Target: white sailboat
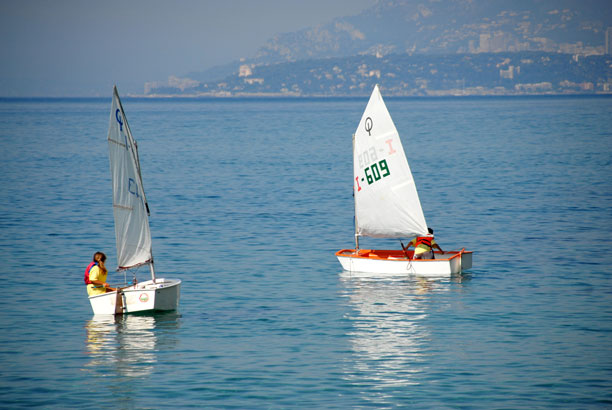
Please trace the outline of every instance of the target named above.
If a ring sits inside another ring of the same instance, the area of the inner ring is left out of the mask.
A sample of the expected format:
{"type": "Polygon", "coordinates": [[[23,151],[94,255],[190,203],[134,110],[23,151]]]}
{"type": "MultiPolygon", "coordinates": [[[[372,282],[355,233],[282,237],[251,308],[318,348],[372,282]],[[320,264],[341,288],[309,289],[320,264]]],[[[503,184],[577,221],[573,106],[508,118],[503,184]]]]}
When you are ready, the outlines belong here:
{"type": "Polygon", "coordinates": [[[407,161],[399,135],[376,84],[353,139],[355,222],[355,249],[342,249],[335,254],[345,271],[389,275],[414,274],[424,276],[449,276],[470,268],[472,264],[472,252],[463,250],[442,253],[436,250],[433,259],[413,259],[414,251],[359,249],[359,236],[379,238],[410,238],[429,235],[415,183],[407,161]]]}
{"type": "Polygon", "coordinates": [[[152,279],[141,283],[137,283],[117,291],[91,296],[89,298],[94,314],[119,314],[148,311],[177,309],[179,301],[181,280],[173,279],[156,278],[153,259],[151,234],[149,224],[149,210],[143,187],[137,145],[131,133],[116,87],[114,86],[108,135],[109,154],[113,191],[113,199],[118,269],[123,270],[149,265],[152,279]]]}

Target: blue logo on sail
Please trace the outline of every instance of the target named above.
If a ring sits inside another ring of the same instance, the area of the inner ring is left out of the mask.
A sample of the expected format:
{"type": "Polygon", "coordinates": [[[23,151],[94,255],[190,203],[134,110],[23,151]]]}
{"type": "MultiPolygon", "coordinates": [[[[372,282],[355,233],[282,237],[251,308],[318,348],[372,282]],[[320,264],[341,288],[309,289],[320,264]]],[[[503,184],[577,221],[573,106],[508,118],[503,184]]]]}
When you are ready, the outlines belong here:
{"type": "Polygon", "coordinates": [[[139,198],[138,187],[138,186],[134,179],[130,178],[129,177],[128,191],[132,194],[139,198]]]}
{"type": "Polygon", "coordinates": [[[118,109],[116,109],[116,114],[115,112],[116,119],[120,126],[120,131],[122,131],[122,127],[123,123],[121,119],[120,112],[120,110],[118,109]]]}

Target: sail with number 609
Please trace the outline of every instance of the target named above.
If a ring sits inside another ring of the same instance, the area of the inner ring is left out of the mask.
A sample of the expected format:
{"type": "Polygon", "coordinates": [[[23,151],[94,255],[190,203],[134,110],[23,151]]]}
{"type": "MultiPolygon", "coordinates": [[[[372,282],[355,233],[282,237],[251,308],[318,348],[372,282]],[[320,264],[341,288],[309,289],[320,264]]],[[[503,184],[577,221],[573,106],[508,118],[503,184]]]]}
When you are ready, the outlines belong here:
{"type": "Polygon", "coordinates": [[[356,229],[356,235],[383,238],[413,237],[427,234],[427,226],[412,174],[409,167],[398,132],[386,107],[377,85],[371,95],[354,137],[354,182],[356,229]]]}

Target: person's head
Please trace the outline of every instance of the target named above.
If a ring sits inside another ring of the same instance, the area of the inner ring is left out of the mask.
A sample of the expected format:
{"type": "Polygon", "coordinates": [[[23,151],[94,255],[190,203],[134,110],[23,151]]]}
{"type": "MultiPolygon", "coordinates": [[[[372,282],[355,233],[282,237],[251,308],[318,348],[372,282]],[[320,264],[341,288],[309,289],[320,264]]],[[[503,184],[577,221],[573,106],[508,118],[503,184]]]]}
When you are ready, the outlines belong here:
{"type": "Polygon", "coordinates": [[[106,255],[102,252],[96,252],[93,256],[93,261],[99,263],[104,263],[106,259],[106,255]]]}
{"type": "Polygon", "coordinates": [[[432,235],[434,234],[434,232],[432,228],[428,227],[428,233],[432,235]]]}
{"type": "Polygon", "coordinates": [[[107,270],[105,266],[106,256],[103,252],[96,252],[93,256],[93,262],[96,262],[101,270],[106,274],[107,270]]]}

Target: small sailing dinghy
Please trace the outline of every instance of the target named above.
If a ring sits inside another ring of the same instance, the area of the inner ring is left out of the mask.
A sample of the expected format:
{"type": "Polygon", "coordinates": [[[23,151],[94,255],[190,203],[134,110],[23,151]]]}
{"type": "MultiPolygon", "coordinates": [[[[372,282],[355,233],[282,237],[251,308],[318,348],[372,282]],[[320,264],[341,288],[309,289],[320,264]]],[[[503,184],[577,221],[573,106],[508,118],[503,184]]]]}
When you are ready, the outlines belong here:
{"type": "Polygon", "coordinates": [[[149,210],[143,187],[137,145],[131,133],[116,87],[114,87],[108,135],[109,153],[113,192],[113,201],[117,254],[118,270],[125,270],[148,265],[151,273],[151,279],[141,283],[136,283],[117,291],[91,296],[89,298],[94,314],[119,314],[148,311],[165,311],[177,309],[179,301],[181,280],[173,279],[156,278],[152,253],[152,243],[149,222],[149,210]]]}
{"type": "Polygon", "coordinates": [[[472,252],[468,251],[434,252],[434,259],[425,259],[413,260],[415,251],[359,249],[359,236],[379,238],[410,238],[428,235],[428,230],[414,180],[407,161],[399,135],[376,84],[353,139],[355,226],[355,235],[356,249],[341,249],[336,255],[344,270],[351,272],[359,272],[386,275],[411,274],[423,276],[449,276],[470,268],[472,264],[472,252]]]}

